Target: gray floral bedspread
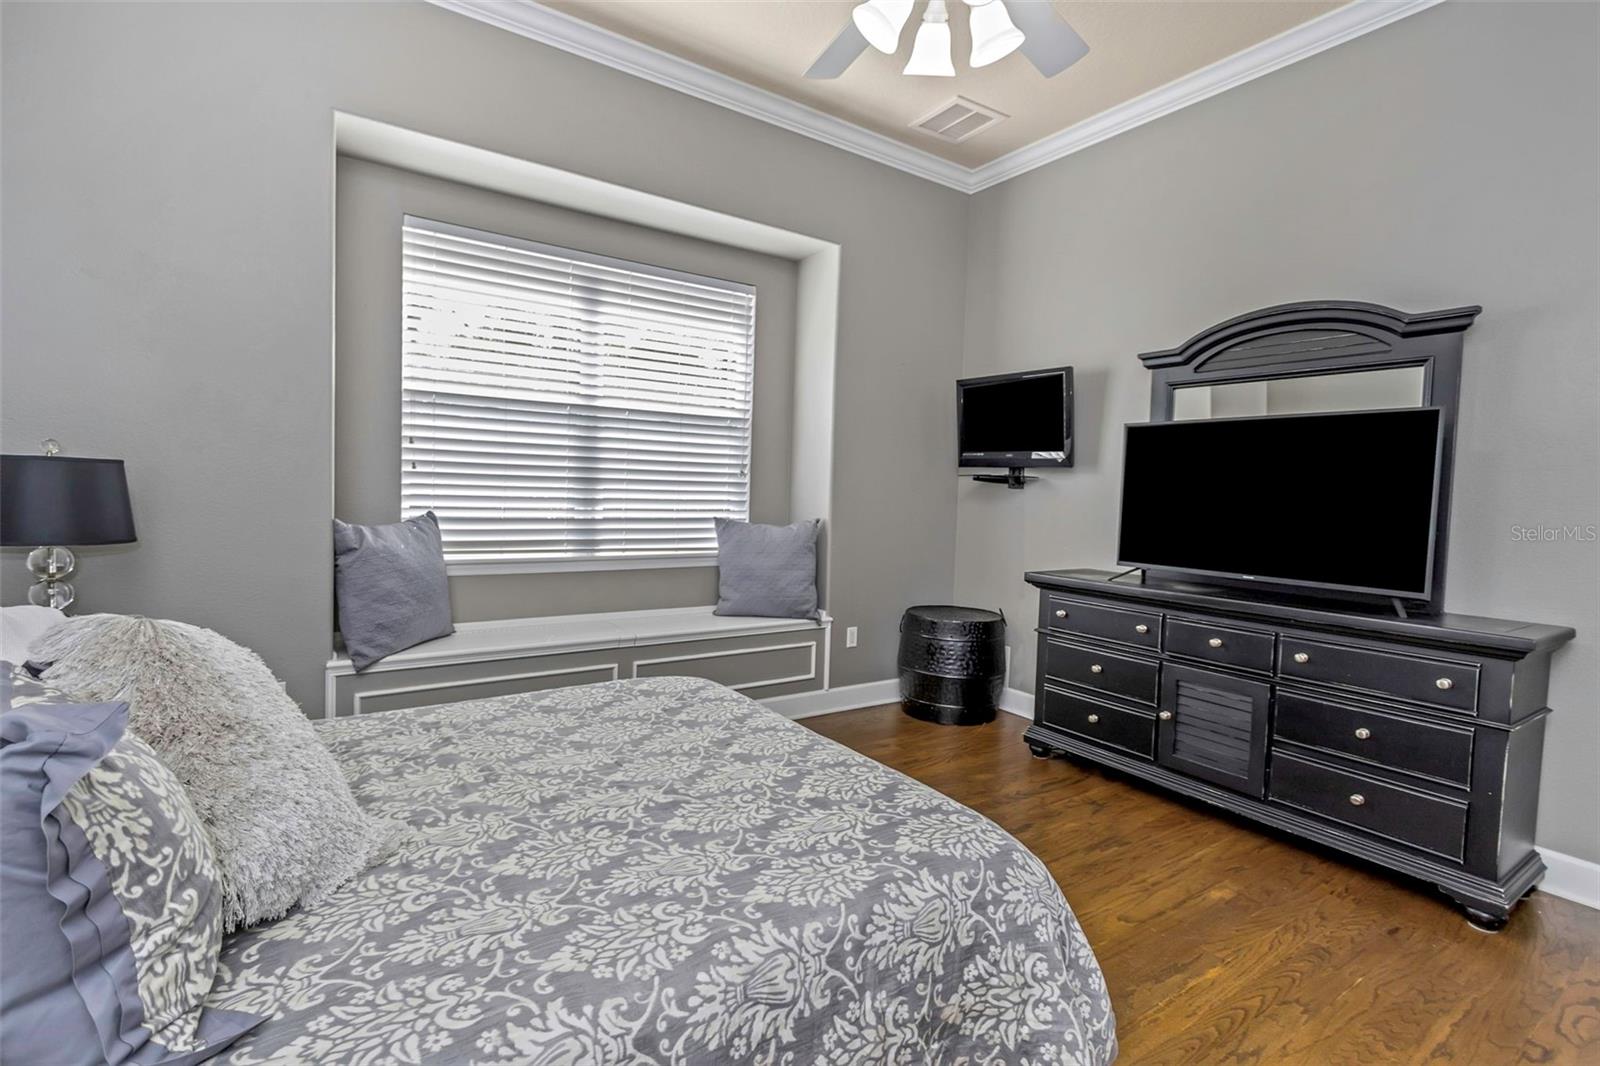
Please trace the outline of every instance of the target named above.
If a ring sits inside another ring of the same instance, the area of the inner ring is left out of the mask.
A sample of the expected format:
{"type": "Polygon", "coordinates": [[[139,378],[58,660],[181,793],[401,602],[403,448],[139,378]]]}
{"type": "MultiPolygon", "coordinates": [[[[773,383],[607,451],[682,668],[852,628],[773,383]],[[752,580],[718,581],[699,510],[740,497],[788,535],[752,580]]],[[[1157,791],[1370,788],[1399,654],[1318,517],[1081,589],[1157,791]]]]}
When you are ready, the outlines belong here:
{"type": "Polygon", "coordinates": [[[415,827],[397,855],[319,905],[229,940],[212,1004],[272,1016],[222,1059],[250,1063],[808,1064],[1108,1064],[1116,1055],[1112,1010],[1096,959],[1061,893],[1040,861],[986,818],[721,686],[683,677],[592,685],[319,724],[365,807],[415,827]]]}

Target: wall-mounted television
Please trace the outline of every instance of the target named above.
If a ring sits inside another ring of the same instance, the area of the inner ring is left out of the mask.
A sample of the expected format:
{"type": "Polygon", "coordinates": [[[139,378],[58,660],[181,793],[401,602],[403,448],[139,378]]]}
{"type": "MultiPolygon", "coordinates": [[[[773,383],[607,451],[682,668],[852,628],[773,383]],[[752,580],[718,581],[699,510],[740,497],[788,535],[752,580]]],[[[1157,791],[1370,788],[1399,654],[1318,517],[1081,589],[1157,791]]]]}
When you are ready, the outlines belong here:
{"type": "Polygon", "coordinates": [[[959,380],[957,390],[959,467],[1069,467],[1073,466],[1073,382],[1071,366],[959,380]]]}
{"type": "Polygon", "coordinates": [[[1437,546],[1443,415],[1440,407],[1147,423],[1127,426],[1118,547],[1119,565],[1195,576],[1410,599],[1428,599],[1432,591],[1433,556],[1437,546]]]}

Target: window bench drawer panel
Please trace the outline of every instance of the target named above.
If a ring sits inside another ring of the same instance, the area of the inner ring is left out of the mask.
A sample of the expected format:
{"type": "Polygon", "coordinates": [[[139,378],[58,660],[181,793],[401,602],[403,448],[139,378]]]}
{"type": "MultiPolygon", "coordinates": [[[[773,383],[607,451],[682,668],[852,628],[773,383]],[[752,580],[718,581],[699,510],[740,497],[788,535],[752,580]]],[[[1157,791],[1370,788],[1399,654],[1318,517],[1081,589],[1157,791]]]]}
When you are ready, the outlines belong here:
{"type": "Polygon", "coordinates": [[[1430,852],[1457,860],[1462,859],[1465,837],[1467,804],[1381,782],[1372,778],[1327,767],[1278,751],[1273,754],[1270,776],[1270,799],[1430,852]]]}
{"type": "Polygon", "coordinates": [[[425,665],[410,669],[367,672],[337,677],[333,708],[338,715],[367,714],[424,707],[610,681],[623,676],[616,653],[609,651],[587,651],[560,655],[532,655],[474,663],[425,665]]]}
{"type": "Polygon", "coordinates": [[[1050,679],[1093,688],[1148,704],[1154,704],[1158,694],[1158,666],[1156,662],[1070,644],[1046,637],[1045,641],[1046,673],[1050,679]]]}
{"type": "Polygon", "coordinates": [[[1324,749],[1382,766],[1464,786],[1470,785],[1473,733],[1470,729],[1452,727],[1318,699],[1279,690],[1274,736],[1305,745],[1324,749]]]}
{"type": "Polygon", "coordinates": [[[1148,760],[1154,754],[1155,717],[1048,687],[1043,692],[1041,721],[1098,743],[1128,751],[1148,760]]]}
{"type": "Polygon", "coordinates": [[[730,647],[725,643],[694,643],[639,650],[640,655],[633,661],[631,677],[690,676],[704,678],[753,695],[776,686],[813,681],[820,676],[821,651],[815,638],[802,639],[800,634],[785,640],[769,640],[752,647],[730,647]]]}
{"type": "MultiPolygon", "coordinates": [[[[617,666],[613,663],[584,666],[551,667],[546,661],[521,664],[527,668],[459,681],[420,681],[414,678],[389,677],[390,687],[353,692],[351,703],[355,714],[364,714],[543,691],[565,687],[617,680],[617,666]]],[[[519,666],[519,664],[499,664],[503,666],[519,666]]]]}
{"type": "Polygon", "coordinates": [[[1478,666],[1472,663],[1450,662],[1288,637],[1279,642],[1278,675],[1299,681],[1322,682],[1474,714],[1477,702],[1478,666]]]}

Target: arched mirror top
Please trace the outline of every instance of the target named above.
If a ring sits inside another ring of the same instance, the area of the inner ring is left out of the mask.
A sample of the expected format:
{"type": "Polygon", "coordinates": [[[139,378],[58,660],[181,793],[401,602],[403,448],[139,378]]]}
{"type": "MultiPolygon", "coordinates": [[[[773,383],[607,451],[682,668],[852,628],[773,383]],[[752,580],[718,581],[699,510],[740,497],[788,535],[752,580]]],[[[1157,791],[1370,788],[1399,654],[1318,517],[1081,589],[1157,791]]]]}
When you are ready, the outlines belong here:
{"type": "Polygon", "coordinates": [[[1482,309],[1474,305],[1412,315],[1373,303],[1319,301],[1275,306],[1241,315],[1204,330],[1176,348],[1142,354],[1139,359],[1153,372],[1151,415],[1152,421],[1259,414],[1284,414],[1406,406],[1446,406],[1448,423],[1454,422],[1462,334],[1482,309]]]}
{"type": "Polygon", "coordinates": [[[1399,407],[1438,407],[1441,412],[1441,444],[1429,612],[1442,611],[1462,355],[1462,335],[1482,310],[1477,305],[1413,314],[1371,303],[1319,301],[1275,306],[1241,315],[1208,328],[1176,348],[1142,354],[1139,359],[1152,371],[1151,420],[1156,421],[1366,410],[1399,407]]]}

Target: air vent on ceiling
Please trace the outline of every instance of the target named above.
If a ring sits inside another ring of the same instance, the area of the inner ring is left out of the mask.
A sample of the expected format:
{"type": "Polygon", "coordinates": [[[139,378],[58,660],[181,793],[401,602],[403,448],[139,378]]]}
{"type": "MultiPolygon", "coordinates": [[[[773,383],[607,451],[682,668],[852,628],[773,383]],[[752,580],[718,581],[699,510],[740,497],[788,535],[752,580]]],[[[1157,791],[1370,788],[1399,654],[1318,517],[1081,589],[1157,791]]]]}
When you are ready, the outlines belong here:
{"type": "Polygon", "coordinates": [[[911,125],[916,128],[948,142],[960,142],[983,130],[991,127],[1007,117],[1004,113],[961,96],[957,97],[911,125]]]}

